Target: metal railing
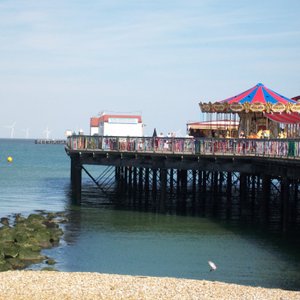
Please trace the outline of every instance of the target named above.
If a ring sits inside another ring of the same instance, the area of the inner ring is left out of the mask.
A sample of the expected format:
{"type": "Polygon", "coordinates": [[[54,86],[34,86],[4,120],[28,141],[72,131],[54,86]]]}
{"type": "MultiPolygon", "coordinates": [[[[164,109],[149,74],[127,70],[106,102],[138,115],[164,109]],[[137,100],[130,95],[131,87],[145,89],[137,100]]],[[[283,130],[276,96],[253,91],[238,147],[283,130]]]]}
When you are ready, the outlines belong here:
{"type": "Polygon", "coordinates": [[[300,159],[300,139],[228,139],[206,138],[189,138],[149,137],[127,137],[105,136],[94,136],[74,135],[67,138],[67,147],[71,150],[109,151],[124,152],[144,152],[174,154],[211,155],[227,155],[250,156],[256,156],[280,158],[289,158],[300,159]]]}

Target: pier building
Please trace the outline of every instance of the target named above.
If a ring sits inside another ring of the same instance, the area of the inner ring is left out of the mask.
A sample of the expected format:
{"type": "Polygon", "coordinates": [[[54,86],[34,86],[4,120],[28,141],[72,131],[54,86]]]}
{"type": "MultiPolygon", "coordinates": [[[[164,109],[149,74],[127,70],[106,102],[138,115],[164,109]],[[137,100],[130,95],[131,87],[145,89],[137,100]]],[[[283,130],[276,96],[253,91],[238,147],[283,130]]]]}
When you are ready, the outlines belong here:
{"type": "Polygon", "coordinates": [[[127,114],[110,114],[103,112],[97,117],[92,117],[90,120],[90,135],[113,136],[143,136],[143,124],[141,115],[127,114]]]}

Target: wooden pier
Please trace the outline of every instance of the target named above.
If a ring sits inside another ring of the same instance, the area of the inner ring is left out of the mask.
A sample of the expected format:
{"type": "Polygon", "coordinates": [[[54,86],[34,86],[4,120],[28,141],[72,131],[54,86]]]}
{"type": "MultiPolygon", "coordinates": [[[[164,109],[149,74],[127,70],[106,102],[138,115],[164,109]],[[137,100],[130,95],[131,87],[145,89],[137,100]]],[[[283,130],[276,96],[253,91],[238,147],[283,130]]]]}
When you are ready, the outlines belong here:
{"type": "Polygon", "coordinates": [[[35,142],[35,144],[66,144],[67,140],[65,139],[36,139],[35,142]]]}
{"type": "Polygon", "coordinates": [[[118,194],[126,197],[133,204],[154,207],[160,211],[167,211],[170,206],[174,206],[181,210],[193,209],[206,215],[228,218],[235,216],[242,220],[250,220],[263,224],[275,221],[282,231],[286,232],[291,229],[300,228],[300,196],[299,192],[300,174],[300,140],[277,140],[215,139],[170,138],[79,136],[71,136],[67,142],[66,151],[71,159],[71,172],[72,198],[75,203],[80,204],[82,189],[82,170],[89,176],[101,192],[118,194]],[[87,165],[98,165],[105,166],[98,177],[94,177],[87,169],[87,165]]]}

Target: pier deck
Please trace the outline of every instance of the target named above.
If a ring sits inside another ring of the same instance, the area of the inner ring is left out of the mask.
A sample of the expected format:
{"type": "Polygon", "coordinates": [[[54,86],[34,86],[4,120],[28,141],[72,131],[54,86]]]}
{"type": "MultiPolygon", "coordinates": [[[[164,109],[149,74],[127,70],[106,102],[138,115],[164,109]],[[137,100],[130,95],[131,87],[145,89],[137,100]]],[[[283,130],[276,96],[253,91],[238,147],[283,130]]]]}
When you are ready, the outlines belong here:
{"type": "Polygon", "coordinates": [[[151,196],[155,205],[165,208],[171,196],[177,195],[177,201],[186,205],[188,200],[197,203],[204,209],[210,208],[214,215],[220,206],[226,207],[226,215],[231,215],[233,207],[238,206],[240,217],[251,215],[254,220],[258,216],[260,221],[264,222],[272,217],[276,213],[276,217],[280,222],[283,231],[294,224],[300,225],[300,196],[299,192],[300,176],[300,140],[279,139],[269,140],[229,139],[212,139],[127,137],[73,136],[67,140],[66,151],[71,159],[71,176],[73,199],[78,205],[81,201],[82,169],[86,172],[102,191],[107,191],[112,186],[121,195],[127,194],[131,197],[137,193],[147,200],[147,206],[151,196]],[[101,165],[115,170],[108,180],[106,174],[101,174],[98,178],[94,178],[83,165],[101,165]],[[99,178],[105,178],[106,182],[99,178]]]}

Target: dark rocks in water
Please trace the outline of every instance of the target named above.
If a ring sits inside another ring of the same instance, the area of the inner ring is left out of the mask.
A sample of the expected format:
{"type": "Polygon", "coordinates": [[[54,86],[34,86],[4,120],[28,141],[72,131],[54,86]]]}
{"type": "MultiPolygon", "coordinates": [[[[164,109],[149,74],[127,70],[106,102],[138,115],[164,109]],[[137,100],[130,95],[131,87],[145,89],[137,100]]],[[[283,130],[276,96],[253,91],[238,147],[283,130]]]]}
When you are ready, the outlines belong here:
{"type": "Polygon", "coordinates": [[[11,259],[7,259],[7,262],[10,267],[9,269],[17,270],[19,269],[23,269],[27,267],[27,263],[26,263],[18,258],[9,258],[11,259]]]}
{"type": "Polygon", "coordinates": [[[25,248],[25,247],[20,249],[18,258],[23,261],[26,262],[38,263],[43,261],[45,258],[45,256],[41,255],[41,253],[37,251],[32,251],[29,247],[25,248]]]}
{"type": "Polygon", "coordinates": [[[49,258],[46,260],[46,264],[51,265],[57,264],[55,263],[57,262],[53,259],[49,258]]]}
{"type": "Polygon", "coordinates": [[[6,242],[8,243],[3,243],[0,247],[2,246],[2,252],[4,256],[5,260],[7,258],[16,258],[19,254],[20,246],[16,243],[6,242]]]}
{"type": "Polygon", "coordinates": [[[0,223],[6,226],[9,226],[9,219],[7,217],[3,217],[0,219],[0,223]]]}
{"type": "Polygon", "coordinates": [[[4,226],[0,228],[0,243],[9,242],[13,242],[15,241],[14,230],[15,229],[5,226],[4,226]]]}
{"type": "Polygon", "coordinates": [[[59,221],[56,219],[56,215],[52,213],[50,215],[44,212],[39,214],[32,214],[25,218],[20,215],[16,215],[15,218],[14,227],[10,227],[4,223],[0,230],[0,271],[12,270],[17,269],[22,269],[33,263],[39,263],[47,259],[46,263],[50,265],[54,260],[47,258],[40,253],[43,248],[50,248],[58,244],[63,233],[62,229],[58,225],[59,221]]]}

